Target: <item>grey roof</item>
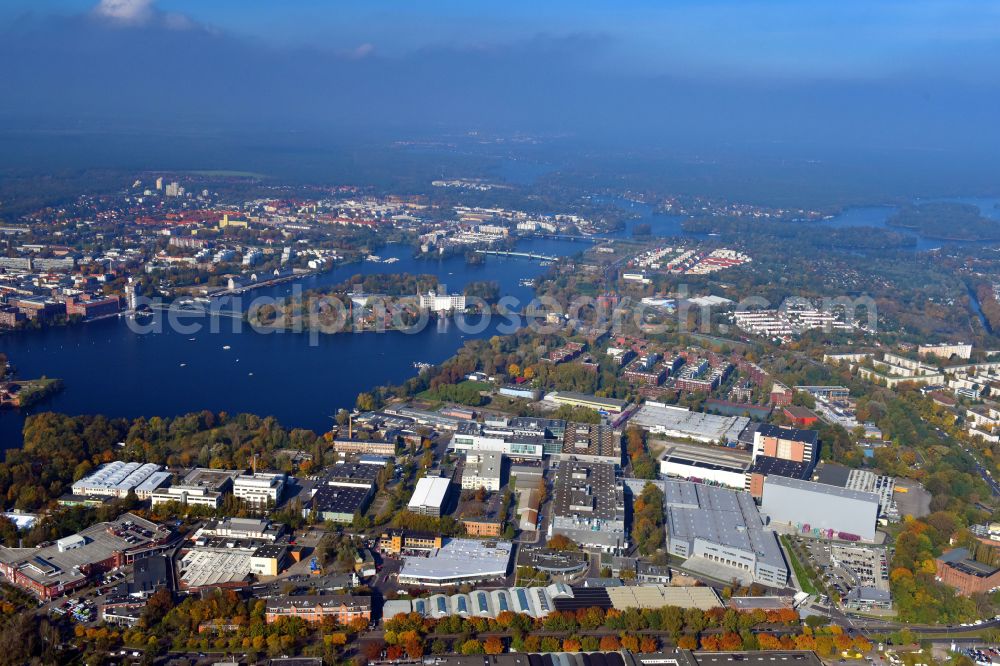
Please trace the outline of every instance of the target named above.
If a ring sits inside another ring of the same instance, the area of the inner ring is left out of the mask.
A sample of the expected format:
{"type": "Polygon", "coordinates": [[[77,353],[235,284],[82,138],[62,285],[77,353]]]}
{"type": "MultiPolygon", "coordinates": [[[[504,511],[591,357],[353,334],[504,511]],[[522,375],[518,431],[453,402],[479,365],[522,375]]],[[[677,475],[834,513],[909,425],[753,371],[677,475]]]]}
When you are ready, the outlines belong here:
{"type": "Polygon", "coordinates": [[[371,489],[340,486],[323,485],[318,488],[312,500],[313,510],[322,513],[330,513],[353,514],[364,506],[371,493],[371,489]]]}
{"type": "Polygon", "coordinates": [[[883,602],[891,602],[891,595],[889,590],[879,589],[868,586],[852,588],[847,595],[848,600],[860,601],[883,602]]]}
{"type": "Polygon", "coordinates": [[[849,489],[837,486],[780,476],[768,477],[767,486],[779,486],[794,489],[805,492],[819,493],[833,496],[861,501],[878,503],[880,497],[874,493],[849,489]]]}
{"type": "Polygon", "coordinates": [[[668,529],[670,537],[692,541],[699,539],[732,548],[753,552],[760,561],[778,567],[784,567],[784,560],[773,532],[765,529],[754,501],[748,493],[712,486],[682,481],[668,480],[664,482],[668,529]]]}
{"type": "Polygon", "coordinates": [[[661,455],[661,459],[709,469],[733,470],[744,473],[751,465],[751,456],[747,451],[738,448],[675,442],[669,442],[661,455]]]}
{"type": "Polygon", "coordinates": [[[566,572],[581,569],[587,564],[586,554],[581,551],[560,551],[543,548],[522,547],[518,551],[517,562],[518,566],[529,566],[544,571],[566,572]]]}
{"type": "Polygon", "coordinates": [[[818,437],[818,432],[814,430],[797,429],[769,424],[764,424],[757,430],[763,437],[775,437],[786,440],[808,443],[816,445],[818,437]]]}
{"type": "Polygon", "coordinates": [[[620,437],[616,436],[612,428],[604,425],[572,423],[565,428],[562,450],[562,454],[573,455],[600,456],[621,459],[620,437]]]}
{"type": "Polygon", "coordinates": [[[172,535],[168,529],[127,512],[114,521],[92,525],[75,535],[61,539],[54,544],[43,548],[0,548],[0,561],[18,568],[23,576],[47,586],[66,584],[87,577],[82,571],[89,565],[106,560],[117,552],[129,552],[140,551],[158,542],[165,542],[172,535]],[[70,543],[80,546],[59,551],[59,543],[70,543]]]}
{"type": "Polygon", "coordinates": [[[585,515],[589,518],[612,521],[624,519],[624,492],[616,477],[615,466],[611,463],[585,463],[576,461],[562,462],[556,473],[553,512],[554,516],[574,516],[585,515]],[[581,511],[577,507],[590,506],[589,510],[581,511]]]}
{"type": "Polygon", "coordinates": [[[489,451],[472,453],[472,457],[477,457],[478,461],[470,464],[467,457],[466,465],[463,475],[463,481],[465,478],[482,479],[497,479],[498,481],[502,478],[503,454],[499,452],[489,451]]]}
{"type": "Polygon", "coordinates": [[[327,594],[325,595],[312,595],[286,596],[266,599],[266,608],[268,612],[280,612],[292,610],[309,610],[319,607],[325,609],[345,607],[357,610],[371,610],[371,597],[346,594],[327,594]]]}
{"type": "Polygon", "coordinates": [[[433,551],[427,556],[406,556],[399,576],[428,580],[446,579],[464,575],[470,578],[492,575],[500,576],[505,575],[512,555],[512,544],[508,541],[498,541],[484,542],[471,539],[447,539],[440,548],[433,551]]]}
{"type": "Polygon", "coordinates": [[[367,482],[374,484],[379,474],[383,470],[383,466],[356,461],[345,461],[324,469],[324,476],[323,483],[328,484],[334,484],[340,481],[367,482]]]}
{"type": "Polygon", "coordinates": [[[833,486],[846,487],[851,468],[834,463],[824,462],[816,467],[816,481],[833,486]]]}
{"type": "Polygon", "coordinates": [[[568,427],[566,421],[561,419],[551,419],[539,417],[516,417],[510,419],[508,423],[509,427],[516,430],[525,430],[548,431],[554,435],[568,427]]]}
{"type": "Polygon", "coordinates": [[[606,397],[601,397],[590,394],[570,391],[555,391],[553,397],[557,398],[565,398],[570,400],[585,401],[603,405],[614,408],[621,409],[629,403],[625,400],[606,397]]]}
{"type": "Polygon", "coordinates": [[[631,423],[655,432],[661,432],[676,436],[681,436],[703,441],[717,441],[724,438],[734,442],[750,422],[748,418],[740,416],[725,416],[693,411],[680,407],[648,401],[631,417],[631,423]]]}

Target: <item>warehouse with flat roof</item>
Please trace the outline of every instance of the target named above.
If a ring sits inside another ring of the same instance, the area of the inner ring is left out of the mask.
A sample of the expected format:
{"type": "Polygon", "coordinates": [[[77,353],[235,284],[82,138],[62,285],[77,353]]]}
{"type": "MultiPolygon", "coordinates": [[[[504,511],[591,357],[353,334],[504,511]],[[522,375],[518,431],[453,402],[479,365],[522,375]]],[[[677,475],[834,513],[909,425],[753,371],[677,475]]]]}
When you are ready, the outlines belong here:
{"type": "Polygon", "coordinates": [[[579,460],[587,462],[605,462],[621,466],[622,457],[621,440],[612,427],[604,425],[575,423],[569,423],[564,430],[563,441],[560,457],[564,460],[579,460]]]}
{"type": "Polygon", "coordinates": [[[765,528],[755,503],[749,493],[689,482],[669,480],[661,481],[665,499],[668,550],[671,554],[687,559],[685,566],[709,565],[701,568],[717,568],[739,577],[772,586],[783,586],[788,578],[788,568],[774,532],[765,528]]]}
{"type": "Polygon", "coordinates": [[[669,442],[660,457],[660,473],[667,476],[715,483],[738,489],[745,489],[747,481],[747,474],[751,464],[751,457],[748,452],[735,448],[675,442],[669,442]]]}
{"type": "Polygon", "coordinates": [[[249,584],[251,578],[253,554],[244,550],[230,552],[211,550],[194,549],[185,554],[180,563],[180,588],[187,590],[195,590],[214,587],[237,588],[249,584]]]}
{"type": "Polygon", "coordinates": [[[443,508],[448,498],[450,487],[450,480],[442,477],[425,477],[418,480],[414,491],[408,504],[408,510],[414,513],[438,517],[442,516],[443,508]]]}
{"type": "Polygon", "coordinates": [[[571,461],[560,463],[555,476],[552,516],[549,526],[548,536],[562,535],[584,546],[599,548],[607,552],[616,552],[626,547],[628,542],[625,521],[626,517],[623,485],[617,476],[615,466],[609,463],[587,463],[571,461]]]}
{"type": "Polygon", "coordinates": [[[353,522],[355,514],[364,512],[373,493],[371,488],[361,488],[346,486],[322,485],[314,493],[305,512],[312,511],[322,520],[345,524],[353,522]]]}
{"type": "Polygon", "coordinates": [[[724,416],[699,412],[694,412],[687,408],[651,401],[646,401],[643,405],[631,418],[629,422],[654,434],[706,443],[737,442],[740,434],[750,422],[748,418],[741,416],[724,416]]]}
{"type": "Polygon", "coordinates": [[[627,401],[613,398],[600,397],[588,394],[568,391],[554,391],[545,396],[545,401],[574,406],[581,406],[600,411],[616,414],[621,413],[627,405],[627,401]]]}
{"type": "Polygon", "coordinates": [[[432,550],[425,556],[404,556],[402,568],[397,576],[400,585],[431,587],[442,587],[467,583],[474,583],[504,578],[509,570],[513,550],[511,542],[495,540],[491,541],[481,541],[470,539],[453,538],[445,540],[440,547],[432,550]]]}
{"type": "Polygon", "coordinates": [[[798,532],[812,532],[819,537],[848,539],[853,537],[872,542],[875,538],[880,498],[878,494],[809,481],[772,475],[764,484],[761,511],[773,523],[781,523],[795,527],[798,532]]]}
{"type": "Polygon", "coordinates": [[[808,430],[765,424],[756,429],[753,440],[753,453],[755,458],[762,455],[812,464],[817,460],[819,451],[818,432],[814,430],[808,430]]]}

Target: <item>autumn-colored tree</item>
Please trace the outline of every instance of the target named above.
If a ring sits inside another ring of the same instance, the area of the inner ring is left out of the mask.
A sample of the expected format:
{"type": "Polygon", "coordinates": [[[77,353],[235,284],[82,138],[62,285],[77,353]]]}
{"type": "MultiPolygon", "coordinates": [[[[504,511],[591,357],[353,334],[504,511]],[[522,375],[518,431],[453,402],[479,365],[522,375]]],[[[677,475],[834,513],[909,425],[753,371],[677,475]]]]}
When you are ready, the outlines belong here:
{"type": "Polygon", "coordinates": [[[463,655],[467,655],[484,654],[484,649],[482,643],[475,639],[469,639],[463,643],[460,650],[463,655]]]}
{"type": "Polygon", "coordinates": [[[400,644],[404,644],[410,641],[415,640],[419,640],[420,636],[416,631],[411,629],[411,630],[402,631],[397,634],[397,638],[396,642],[400,644]]]}
{"type": "Polygon", "coordinates": [[[620,640],[622,648],[629,650],[633,652],[638,652],[639,648],[639,639],[634,635],[623,635],[620,640]]]}
{"type": "Polygon", "coordinates": [[[555,652],[560,650],[561,644],[557,638],[549,636],[546,636],[541,640],[540,651],[545,652],[555,652]]]}
{"type": "Polygon", "coordinates": [[[581,644],[579,639],[574,637],[568,637],[563,640],[562,645],[562,650],[565,652],[579,652],[581,648],[581,644]]]}
{"type": "Polygon", "coordinates": [[[839,634],[834,637],[834,642],[836,647],[839,651],[843,651],[848,650],[852,647],[853,641],[849,636],[843,634],[839,634]]]}
{"type": "Polygon", "coordinates": [[[608,635],[600,638],[600,650],[606,652],[618,651],[621,647],[620,642],[616,636],[612,635],[608,635]]]}
{"type": "Polygon", "coordinates": [[[807,650],[814,651],[816,648],[816,641],[814,637],[803,633],[795,637],[796,650],[807,650]]]}
{"type": "Polygon", "coordinates": [[[386,650],[386,659],[390,661],[394,661],[402,659],[404,655],[404,650],[402,646],[398,645],[389,645],[386,650]]]}
{"type": "Polygon", "coordinates": [[[718,638],[714,635],[705,635],[700,638],[701,649],[707,651],[719,651],[719,643],[718,638]]]}
{"type": "Polygon", "coordinates": [[[647,653],[657,652],[659,648],[659,641],[655,637],[645,636],[640,641],[640,652],[647,653]]]}
{"type": "Polygon", "coordinates": [[[360,645],[360,653],[369,660],[374,660],[379,659],[384,648],[384,642],[377,640],[373,640],[369,641],[363,641],[360,645]]]}
{"type": "Polygon", "coordinates": [[[411,659],[420,659],[425,653],[424,642],[419,638],[410,638],[403,644],[407,656],[411,659]]]}
{"type": "Polygon", "coordinates": [[[768,633],[762,633],[757,635],[759,648],[762,650],[777,650],[781,649],[780,641],[772,634],[768,633]]]}
{"type": "Polygon", "coordinates": [[[510,626],[514,620],[515,616],[514,612],[507,610],[509,611],[502,611],[497,615],[496,620],[497,624],[501,627],[506,628],[510,626]]]}
{"type": "Polygon", "coordinates": [[[743,641],[739,634],[732,632],[726,632],[719,638],[718,645],[718,649],[725,651],[732,651],[741,650],[743,647],[743,641]]]}
{"type": "Polygon", "coordinates": [[[835,652],[835,647],[833,637],[826,635],[815,636],[816,649],[814,650],[822,656],[832,656],[835,652]]]}
{"type": "Polygon", "coordinates": [[[696,650],[698,647],[698,640],[695,636],[686,634],[680,637],[677,641],[678,648],[688,650],[696,650]]]}
{"type": "Polygon", "coordinates": [[[483,643],[483,648],[486,654],[494,655],[501,654],[504,650],[504,645],[502,640],[496,636],[491,636],[483,643]]]}
{"type": "Polygon", "coordinates": [[[567,550],[576,550],[578,547],[573,541],[566,536],[561,534],[557,534],[548,540],[546,545],[549,549],[566,551],[567,550]]]}

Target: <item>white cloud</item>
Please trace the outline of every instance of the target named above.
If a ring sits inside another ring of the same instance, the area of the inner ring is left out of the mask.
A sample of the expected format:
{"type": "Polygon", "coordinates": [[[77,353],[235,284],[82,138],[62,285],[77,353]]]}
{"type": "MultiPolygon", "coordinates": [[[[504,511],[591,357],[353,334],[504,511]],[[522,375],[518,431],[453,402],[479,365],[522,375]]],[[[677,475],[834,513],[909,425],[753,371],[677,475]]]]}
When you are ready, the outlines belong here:
{"type": "Polygon", "coordinates": [[[146,24],[152,20],[156,14],[153,0],[101,0],[94,9],[94,13],[101,17],[122,23],[136,25],[146,24]]]}
{"type": "Polygon", "coordinates": [[[164,26],[170,29],[179,30],[190,30],[199,27],[197,23],[189,17],[185,15],[177,13],[167,13],[162,16],[164,26]]]}
{"type": "Polygon", "coordinates": [[[374,45],[370,43],[364,43],[349,52],[349,57],[356,59],[366,58],[374,53],[375,49],[374,45]]]}

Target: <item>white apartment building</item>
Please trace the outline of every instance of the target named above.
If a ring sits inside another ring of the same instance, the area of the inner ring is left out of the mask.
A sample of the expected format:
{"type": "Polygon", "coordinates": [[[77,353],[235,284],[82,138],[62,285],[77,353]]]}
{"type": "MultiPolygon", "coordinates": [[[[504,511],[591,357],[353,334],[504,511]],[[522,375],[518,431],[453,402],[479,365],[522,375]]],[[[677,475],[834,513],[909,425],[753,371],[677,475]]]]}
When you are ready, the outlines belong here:
{"type": "Polygon", "coordinates": [[[459,294],[438,294],[434,291],[430,291],[426,294],[420,294],[420,308],[434,311],[465,310],[466,306],[466,296],[459,294]]]}
{"type": "Polygon", "coordinates": [[[206,506],[214,508],[218,508],[221,504],[222,493],[213,491],[207,488],[193,487],[180,485],[169,487],[152,492],[149,497],[152,506],[173,502],[177,502],[183,505],[192,506],[206,506]]]}
{"type": "Polygon", "coordinates": [[[501,484],[503,453],[487,451],[475,453],[471,452],[467,454],[462,479],[462,490],[475,490],[482,488],[490,492],[500,491],[501,484]]]}
{"type": "Polygon", "coordinates": [[[257,473],[255,474],[244,474],[237,477],[233,485],[233,495],[256,506],[275,505],[281,497],[287,478],[284,473],[257,473]]]}

